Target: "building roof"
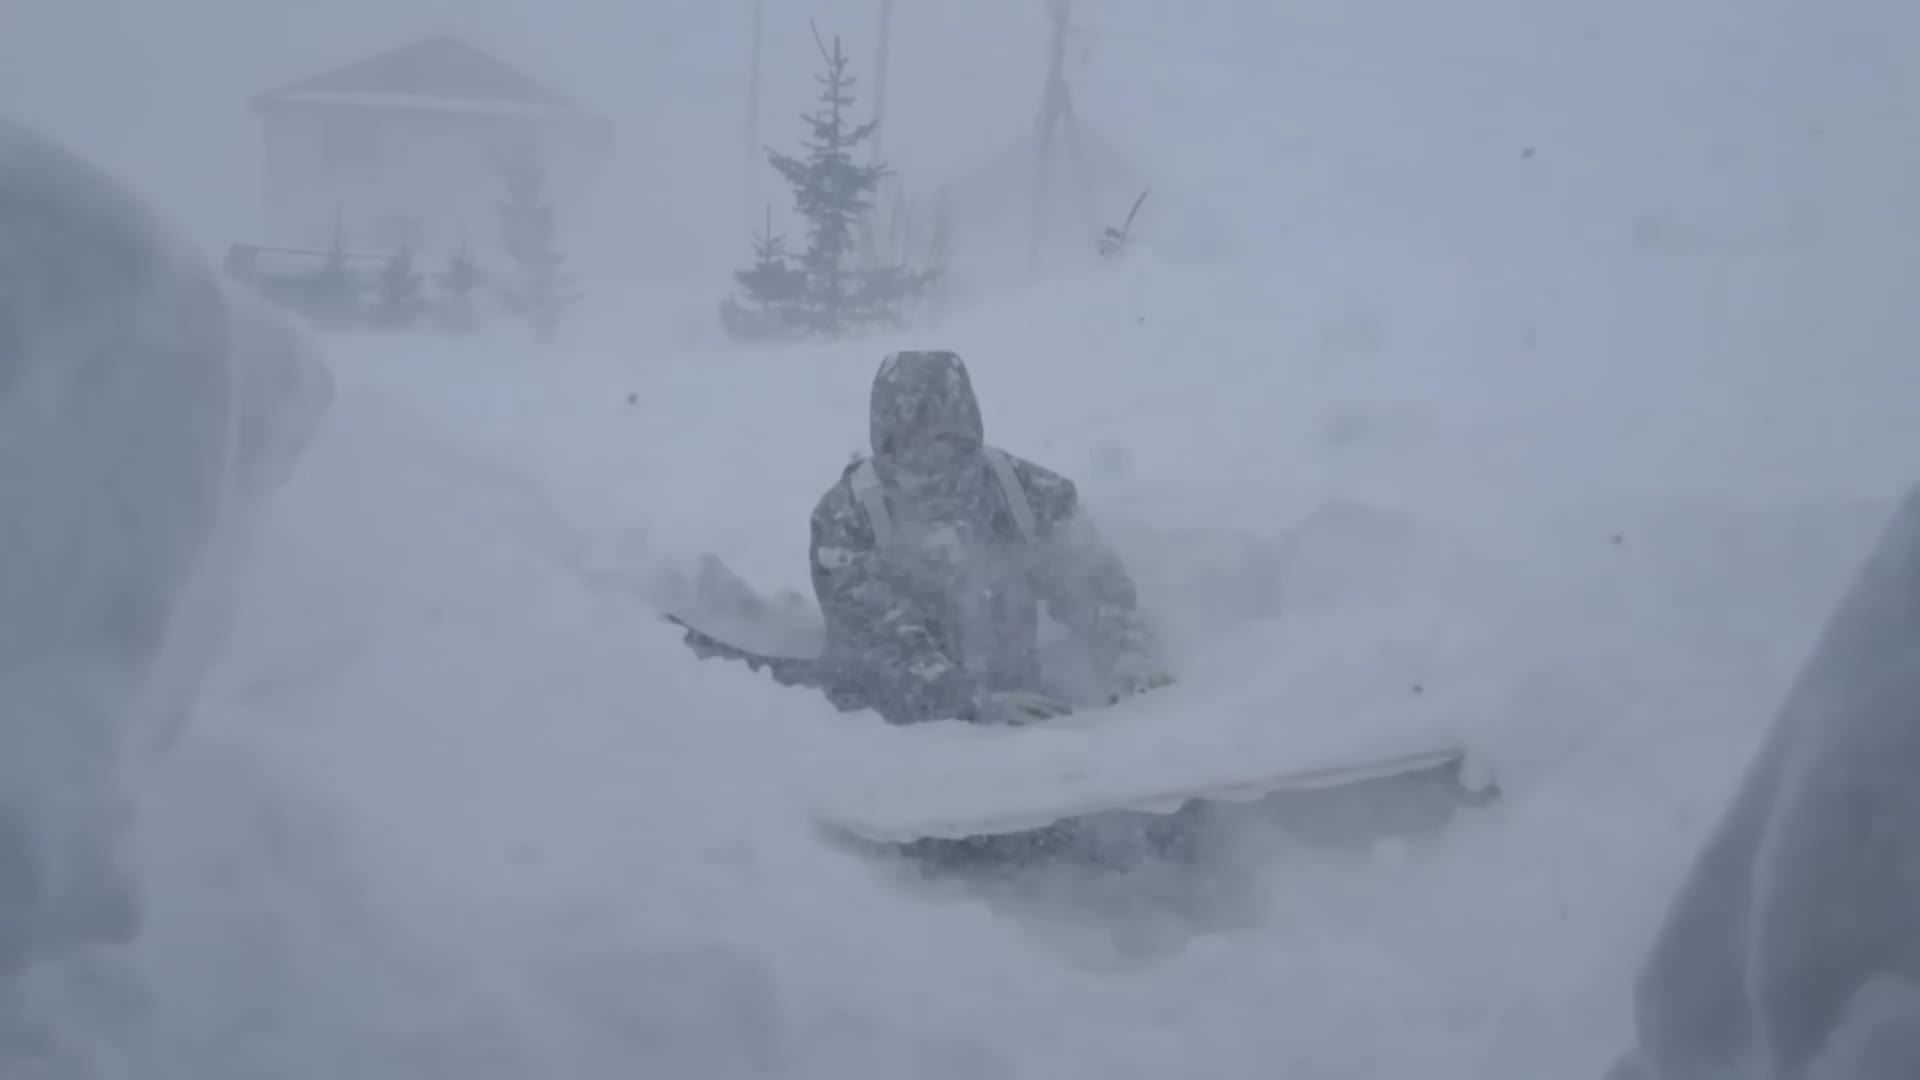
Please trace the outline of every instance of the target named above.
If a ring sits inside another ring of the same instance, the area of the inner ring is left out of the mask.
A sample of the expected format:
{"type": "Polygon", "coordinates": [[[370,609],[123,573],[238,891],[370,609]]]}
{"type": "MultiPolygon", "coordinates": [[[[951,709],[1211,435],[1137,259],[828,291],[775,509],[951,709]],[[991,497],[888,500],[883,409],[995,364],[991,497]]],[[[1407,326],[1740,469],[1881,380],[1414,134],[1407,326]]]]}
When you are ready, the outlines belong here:
{"type": "Polygon", "coordinates": [[[436,35],[256,96],[253,100],[254,109],[265,111],[288,107],[380,107],[532,115],[578,115],[582,112],[572,100],[502,61],[451,35],[436,35]]]}

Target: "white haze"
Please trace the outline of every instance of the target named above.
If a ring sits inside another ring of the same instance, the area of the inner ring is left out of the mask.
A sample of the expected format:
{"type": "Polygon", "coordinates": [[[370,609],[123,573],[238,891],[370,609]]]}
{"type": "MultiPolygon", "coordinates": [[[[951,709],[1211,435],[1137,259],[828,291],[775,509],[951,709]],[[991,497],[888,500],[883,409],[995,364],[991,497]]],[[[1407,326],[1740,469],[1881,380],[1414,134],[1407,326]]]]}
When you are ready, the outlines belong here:
{"type": "MultiPolygon", "coordinates": [[[[1709,828],[1824,613],[1895,496],[1916,478],[1920,257],[1920,12],[1894,0],[1170,2],[1081,0],[1073,77],[1080,113],[1154,175],[1155,195],[1207,208],[1234,242],[1199,258],[1146,217],[1138,259],[1077,276],[991,283],[993,294],[901,337],[791,350],[726,347],[712,311],[747,254],[745,1],[13,0],[0,13],[0,105],[105,165],[214,254],[258,230],[259,143],[247,95],[431,32],[455,31],[614,118],[618,195],[580,223],[590,298],[552,346],[507,331],[472,343],[320,340],[338,387],[318,436],[231,572],[239,615],[192,731],[138,779],[150,922],[136,945],[40,975],[17,1006],[125,1077],[1209,1077],[1596,1077],[1627,1040],[1629,978],[1688,857],[1709,828]],[[742,670],[695,662],[646,604],[709,550],[768,588],[805,588],[806,513],[863,437],[866,384],[882,351],[904,345],[957,348],[975,369],[991,439],[1075,476],[1195,658],[1238,658],[1249,679],[1275,678],[1271,649],[1446,683],[1481,701],[1509,794],[1425,847],[1346,856],[1273,845],[1220,881],[1141,884],[1144,900],[1039,885],[1023,896],[928,895],[817,842],[788,795],[832,712],[742,670]],[[1325,502],[1377,507],[1372,527],[1271,570],[1288,531],[1325,502]]],[[[1040,2],[898,0],[886,142],[910,185],[957,179],[1029,129],[1044,69],[1040,2]]],[[[791,147],[815,67],[809,17],[870,71],[876,3],[769,0],[763,143],[791,147]]]]}

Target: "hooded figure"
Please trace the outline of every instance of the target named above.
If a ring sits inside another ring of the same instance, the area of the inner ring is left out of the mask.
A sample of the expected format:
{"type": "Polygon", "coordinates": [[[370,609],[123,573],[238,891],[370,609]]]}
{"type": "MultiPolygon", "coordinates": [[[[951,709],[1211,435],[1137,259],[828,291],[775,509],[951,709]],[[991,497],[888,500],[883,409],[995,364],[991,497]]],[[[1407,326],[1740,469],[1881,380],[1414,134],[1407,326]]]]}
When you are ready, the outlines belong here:
{"type": "Polygon", "coordinates": [[[870,407],[872,457],[853,462],[819,502],[811,519],[811,577],[829,634],[825,660],[834,674],[833,698],[844,707],[872,707],[893,723],[952,718],[1003,722],[1066,712],[1046,696],[1069,696],[1039,661],[1040,608],[1072,633],[1104,694],[1133,692],[1168,682],[1136,610],[1136,589],[1122,564],[1082,516],[1072,481],[984,443],[980,408],[966,368],[954,352],[903,352],[887,356],[874,379],[870,407]]]}

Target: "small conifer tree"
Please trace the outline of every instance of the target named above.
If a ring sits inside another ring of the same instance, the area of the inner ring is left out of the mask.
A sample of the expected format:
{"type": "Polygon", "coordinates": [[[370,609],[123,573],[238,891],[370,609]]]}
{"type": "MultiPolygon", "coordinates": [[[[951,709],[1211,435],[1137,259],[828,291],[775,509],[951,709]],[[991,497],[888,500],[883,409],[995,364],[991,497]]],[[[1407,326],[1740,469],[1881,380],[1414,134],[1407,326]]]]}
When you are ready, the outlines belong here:
{"type": "Polygon", "coordinates": [[[328,250],[324,261],[309,283],[305,307],[307,315],[319,325],[329,329],[343,329],[354,325],[360,317],[359,289],[347,260],[344,216],[337,208],[328,250]]]}
{"type": "Polygon", "coordinates": [[[463,333],[472,330],[475,324],[473,296],[486,281],[486,277],[464,241],[461,247],[453,254],[436,281],[444,298],[439,317],[442,327],[450,332],[463,333]]]}
{"type": "Polygon", "coordinates": [[[769,206],[764,230],[753,238],[754,266],[733,275],[745,297],[729,296],[722,304],[721,317],[730,334],[740,340],[763,341],[780,337],[791,322],[791,309],[803,297],[806,286],[806,274],[792,264],[784,237],[774,232],[769,206]]]}
{"type": "Polygon", "coordinates": [[[542,193],[542,180],[538,167],[530,158],[516,158],[503,170],[509,198],[500,208],[502,247],[517,270],[502,292],[506,306],[529,320],[542,339],[551,337],[564,310],[579,298],[563,268],[565,258],[558,252],[555,207],[542,193]]]}
{"type": "Polygon", "coordinates": [[[752,300],[757,283],[779,294],[757,313],[731,298],[722,305],[722,319],[737,338],[816,335],[835,339],[864,324],[900,321],[901,308],[931,280],[933,273],[890,262],[876,266],[861,258],[860,234],[874,208],[877,188],[890,171],[884,162],[858,164],[854,150],[875,131],[876,122],[855,123],[851,117],[855,79],[847,72],[848,60],[837,37],[829,48],[816,31],[814,36],[826,69],[815,78],[821,87],[816,110],[802,117],[810,133],[799,156],[769,150],[769,162],[794,190],[794,209],[807,223],[807,246],[792,268],[785,262],[785,250],[766,247],[767,240],[755,238],[755,268],[735,275],[752,300]]]}
{"type": "Polygon", "coordinates": [[[424,301],[423,290],[426,275],[414,268],[411,252],[403,248],[388,257],[382,268],[372,320],[377,326],[388,329],[408,329],[419,316],[424,301]]]}

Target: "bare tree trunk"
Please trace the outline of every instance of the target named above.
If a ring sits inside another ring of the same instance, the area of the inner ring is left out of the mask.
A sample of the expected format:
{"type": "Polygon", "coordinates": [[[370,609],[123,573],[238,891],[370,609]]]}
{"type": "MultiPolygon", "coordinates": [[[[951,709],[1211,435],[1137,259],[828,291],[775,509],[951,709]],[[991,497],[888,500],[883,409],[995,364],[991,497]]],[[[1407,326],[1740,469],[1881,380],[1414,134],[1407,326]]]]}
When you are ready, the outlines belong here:
{"type": "Polygon", "coordinates": [[[889,52],[894,4],[894,0],[881,0],[879,40],[875,72],[874,125],[870,147],[870,163],[877,163],[883,160],[883,143],[889,52]]]}
{"type": "Polygon", "coordinates": [[[746,207],[750,222],[759,202],[759,178],[762,164],[758,133],[758,122],[760,110],[762,57],[761,52],[764,0],[752,0],[752,32],[750,70],[748,91],[747,150],[745,189],[746,207]]]}
{"type": "Polygon", "coordinates": [[[1064,112],[1064,54],[1070,19],[1070,0],[1050,0],[1049,11],[1052,27],[1048,71],[1035,140],[1036,171],[1030,232],[1030,269],[1037,267],[1045,240],[1054,134],[1064,112]]]}

